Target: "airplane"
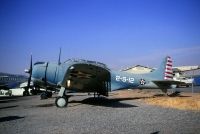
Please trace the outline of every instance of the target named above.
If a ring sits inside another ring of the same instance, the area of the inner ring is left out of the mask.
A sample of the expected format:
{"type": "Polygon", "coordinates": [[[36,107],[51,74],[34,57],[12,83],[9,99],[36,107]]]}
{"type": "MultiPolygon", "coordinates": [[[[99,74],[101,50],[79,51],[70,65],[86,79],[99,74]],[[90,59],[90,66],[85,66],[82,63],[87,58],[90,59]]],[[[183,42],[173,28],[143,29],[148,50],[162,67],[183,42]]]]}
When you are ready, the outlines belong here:
{"type": "Polygon", "coordinates": [[[30,81],[29,88],[27,85],[28,81],[28,77],[23,75],[12,74],[0,72],[0,88],[1,90],[5,90],[9,92],[10,93],[9,89],[10,91],[12,88],[12,92],[14,90],[20,89],[24,89],[28,91],[24,91],[23,92],[23,96],[31,95],[29,94],[31,93],[32,95],[36,95],[39,91],[40,92],[39,88],[32,85],[34,84],[30,81]],[[29,93],[28,89],[29,90],[31,91],[29,93]]]}
{"type": "Polygon", "coordinates": [[[93,93],[97,93],[98,97],[100,95],[106,96],[110,95],[108,93],[116,90],[127,89],[160,89],[167,94],[167,89],[172,88],[174,84],[179,84],[180,82],[173,80],[172,64],[172,60],[170,56],[165,57],[159,68],[149,73],[143,74],[133,74],[125,72],[119,71],[115,71],[110,69],[104,64],[99,62],[79,59],[70,59],[62,63],[60,61],[60,54],[58,63],[46,62],[36,62],[32,67],[32,55],[31,60],[30,68],[25,72],[30,73],[28,83],[29,86],[31,81],[37,86],[44,87],[47,89],[59,89],[58,96],[55,101],[56,106],[60,108],[66,107],[68,103],[69,95],[67,92],[68,91],[93,93]]]}
{"type": "Polygon", "coordinates": [[[9,89],[19,87],[21,83],[25,82],[26,80],[27,82],[28,77],[22,75],[18,75],[5,73],[0,72],[0,89],[9,90],[9,89]]]}
{"type": "Polygon", "coordinates": [[[198,85],[197,79],[200,78],[199,71],[200,67],[198,66],[184,66],[180,67],[173,67],[174,77],[173,79],[176,81],[180,81],[185,83],[178,85],[176,86],[178,87],[189,87],[193,85],[194,83],[194,85],[198,85]]]}
{"type": "Polygon", "coordinates": [[[29,77],[28,77],[24,75],[13,74],[0,72],[0,90],[5,90],[9,92],[9,90],[11,90],[24,89],[23,94],[23,96],[27,96],[31,94],[30,93],[33,95],[37,95],[35,94],[43,92],[39,87],[33,85],[33,82],[28,82],[29,77]]]}

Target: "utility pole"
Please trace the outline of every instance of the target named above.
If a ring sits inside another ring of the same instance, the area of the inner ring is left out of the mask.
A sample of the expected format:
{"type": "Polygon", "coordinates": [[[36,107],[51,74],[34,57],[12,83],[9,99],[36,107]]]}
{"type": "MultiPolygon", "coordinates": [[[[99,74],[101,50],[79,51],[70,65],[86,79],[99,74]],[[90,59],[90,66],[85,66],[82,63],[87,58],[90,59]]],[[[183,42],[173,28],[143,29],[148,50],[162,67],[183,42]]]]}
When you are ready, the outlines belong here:
{"type": "Polygon", "coordinates": [[[193,71],[192,76],[191,80],[192,78],[192,96],[194,92],[194,69],[193,71]]]}

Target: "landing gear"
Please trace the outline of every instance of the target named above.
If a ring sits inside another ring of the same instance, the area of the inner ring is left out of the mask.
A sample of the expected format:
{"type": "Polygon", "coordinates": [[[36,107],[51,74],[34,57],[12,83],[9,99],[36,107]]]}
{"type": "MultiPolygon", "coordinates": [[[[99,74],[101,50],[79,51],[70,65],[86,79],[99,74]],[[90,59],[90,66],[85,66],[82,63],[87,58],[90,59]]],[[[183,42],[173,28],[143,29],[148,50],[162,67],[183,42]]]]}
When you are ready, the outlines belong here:
{"type": "Polygon", "coordinates": [[[31,95],[38,95],[36,94],[41,93],[40,88],[36,86],[34,87],[32,87],[31,92],[30,90],[31,95]]]}
{"type": "Polygon", "coordinates": [[[175,91],[170,94],[168,94],[169,97],[173,97],[180,96],[180,92],[179,91],[175,91]]]}
{"type": "Polygon", "coordinates": [[[52,96],[52,92],[46,92],[48,98],[51,98],[52,96]]]}
{"type": "Polygon", "coordinates": [[[68,97],[64,96],[60,97],[62,96],[60,96],[56,98],[55,103],[57,107],[62,108],[67,106],[68,104],[68,97]]]}
{"type": "Polygon", "coordinates": [[[32,95],[37,95],[37,91],[34,89],[33,89],[30,91],[32,95]]]}
{"type": "Polygon", "coordinates": [[[41,100],[46,99],[48,99],[46,92],[44,92],[40,95],[41,99],[41,100]]]}
{"type": "Polygon", "coordinates": [[[59,92],[58,96],[55,101],[56,106],[60,108],[66,107],[68,104],[69,95],[68,97],[65,93],[66,89],[63,87],[62,86],[59,92]]]}
{"type": "Polygon", "coordinates": [[[25,89],[24,93],[23,91],[23,96],[29,96],[29,91],[28,91],[25,89]]]}
{"type": "Polygon", "coordinates": [[[168,92],[167,89],[161,89],[165,94],[165,96],[172,97],[179,96],[180,95],[180,91],[176,91],[168,92]]]}
{"type": "Polygon", "coordinates": [[[96,94],[98,98],[99,98],[101,94],[98,92],[94,92],[94,98],[96,98],[96,94]]]}
{"type": "Polygon", "coordinates": [[[43,92],[41,95],[40,94],[41,100],[51,98],[52,96],[52,92],[45,91],[47,92],[43,92]]]}

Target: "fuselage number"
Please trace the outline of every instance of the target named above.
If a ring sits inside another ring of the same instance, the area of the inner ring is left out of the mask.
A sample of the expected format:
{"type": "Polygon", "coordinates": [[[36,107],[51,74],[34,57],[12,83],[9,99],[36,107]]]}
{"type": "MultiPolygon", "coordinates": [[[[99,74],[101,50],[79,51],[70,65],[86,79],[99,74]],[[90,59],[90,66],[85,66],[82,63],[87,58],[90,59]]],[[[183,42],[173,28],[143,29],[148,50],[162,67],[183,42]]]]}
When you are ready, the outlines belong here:
{"type": "Polygon", "coordinates": [[[116,81],[121,81],[125,83],[125,82],[130,83],[134,83],[135,79],[131,77],[121,76],[117,75],[116,77],[116,81]]]}

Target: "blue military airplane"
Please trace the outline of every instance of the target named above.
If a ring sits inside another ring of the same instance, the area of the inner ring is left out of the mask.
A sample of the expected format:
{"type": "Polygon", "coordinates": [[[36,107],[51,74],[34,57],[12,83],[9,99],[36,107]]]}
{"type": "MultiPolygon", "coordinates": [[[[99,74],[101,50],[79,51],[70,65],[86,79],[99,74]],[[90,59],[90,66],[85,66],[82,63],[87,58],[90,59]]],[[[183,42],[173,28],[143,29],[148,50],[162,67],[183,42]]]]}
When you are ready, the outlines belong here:
{"type": "MultiPolygon", "coordinates": [[[[159,68],[149,73],[141,74],[135,74],[119,71],[114,71],[110,69],[104,64],[99,62],[79,59],[70,59],[62,63],[60,61],[60,54],[58,63],[44,62],[36,62],[32,67],[32,55],[31,60],[30,68],[27,72],[30,74],[28,82],[29,86],[31,79],[35,86],[44,87],[51,90],[55,89],[59,89],[58,97],[56,98],[55,103],[57,107],[66,107],[68,103],[69,94],[65,91],[84,92],[88,92],[88,93],[92,92],[98,95],[108,96],[109,92],[122,89],[148,89],[146,88],[155,89],[160,89],[167,94],[167,89],[172,88],[172,85],[180,83],[173,80],[172,61],[170,57],[168,56],[164,59],[159,68]]],[[[50,92],[45,92],[48,97],[52,95],[50,92]]]]}

